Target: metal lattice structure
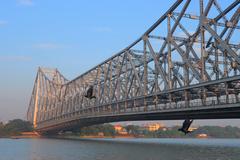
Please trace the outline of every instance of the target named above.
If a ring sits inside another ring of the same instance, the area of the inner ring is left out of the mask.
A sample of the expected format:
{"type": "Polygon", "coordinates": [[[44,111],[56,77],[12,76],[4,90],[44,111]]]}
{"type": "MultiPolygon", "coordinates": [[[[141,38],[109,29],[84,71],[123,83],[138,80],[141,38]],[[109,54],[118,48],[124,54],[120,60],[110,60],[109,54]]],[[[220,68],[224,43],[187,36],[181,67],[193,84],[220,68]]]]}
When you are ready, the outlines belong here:
{"type": "Polygon", "coordinates": [[[220,0],[177,0],[159,20],[146,31],[141,37],[124,49],[110,58],[81,75],[73,80],[69,81],[65,78],[56,69],[52,69],[39,68],[37,74],[33,90],[27,115],[29,121],[33,122],[35,128],[40,131],[45,132],[53,130],[60,130],[77,126],[124,120],[177,119],[191,118],[196,119],[227,118],[240,118],[240,112],[239,94],[240,90],[240,31],[239,21],[240,11],[240,0],[230,1],[225,1],[225,5],[222,5],[220,0]],[[93,94],[96,98],[90,99],[85,96],[86,92],[90,86],[93,86],[93,94]],[[196,14],[192,14],[193,9],[199,8],[196,14]]]}

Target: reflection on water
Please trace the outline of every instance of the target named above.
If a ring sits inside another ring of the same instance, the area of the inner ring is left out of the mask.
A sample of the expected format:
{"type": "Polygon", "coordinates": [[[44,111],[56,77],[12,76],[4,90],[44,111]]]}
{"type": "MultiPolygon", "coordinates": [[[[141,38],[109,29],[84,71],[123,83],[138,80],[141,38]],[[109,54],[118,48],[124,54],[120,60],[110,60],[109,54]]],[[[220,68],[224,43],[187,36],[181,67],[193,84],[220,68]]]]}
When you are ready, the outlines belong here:
{"type": "Polygon", "coordinates": [[[49,139],[0,139],[0,160],[94,160],[92,159],[101,160],[240,160],[240,139],[91,139],[71,140],[49,139]]]}

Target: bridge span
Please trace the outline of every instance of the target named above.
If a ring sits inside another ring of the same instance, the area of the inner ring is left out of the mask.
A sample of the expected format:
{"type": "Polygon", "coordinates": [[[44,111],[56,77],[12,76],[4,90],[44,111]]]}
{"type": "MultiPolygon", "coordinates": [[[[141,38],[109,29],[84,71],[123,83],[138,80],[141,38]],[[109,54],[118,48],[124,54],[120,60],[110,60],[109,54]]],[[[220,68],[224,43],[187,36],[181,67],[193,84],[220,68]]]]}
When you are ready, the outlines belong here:
{"type": "Polygon", "coordinates": [[[213,119],[240,118],[240,40],[239,42],[240,32],[239,20],[240,12],[240,0],[226,1],[223,6],[219,0],[177,0],[140,38],[118,53],[76,78],[70,81],[65,78],[57,69],[39,68],[37,74],[33,89],[27,114],[28,120],[32,122],[36,130],[41,133],[55,133],[59,131],[69,130],[80,127],[96,124],[119,121],[142,120],[166,120],[189,119],[213,119]],[[196,7],[200,9],[196,14],[191,14],[196,7]]]}

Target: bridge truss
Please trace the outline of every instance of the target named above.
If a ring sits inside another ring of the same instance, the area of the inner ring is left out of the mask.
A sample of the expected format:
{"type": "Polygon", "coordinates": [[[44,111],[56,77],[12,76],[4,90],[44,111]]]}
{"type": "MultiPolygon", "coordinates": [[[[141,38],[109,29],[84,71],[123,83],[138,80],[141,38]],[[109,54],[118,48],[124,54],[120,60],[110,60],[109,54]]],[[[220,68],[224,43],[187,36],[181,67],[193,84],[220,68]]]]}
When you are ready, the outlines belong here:
{"type": "Polygon", "coordinates": [[[240,11],[240,0],[230,1],[225,1],[211,0],[177,0],[140,38],[118,53],[76,78],[70,81],[63,77],[57,69],[39,68],[37,74],[27,114],[28,120],[32,122],[37,130],[41,131],[58,130],[86,122],[85,124],[94,124],[122,120],[172,119],[197,118],[201,119],[222,118],[240,118],[239,102],[240,84],[240,31],[239,21],[240,11]],[[90,99],[85,97],[87,89],[93,85],[93,94],[96,98],[90,99]],[[199,7],[199,11],[195,10],[199,7]]]}

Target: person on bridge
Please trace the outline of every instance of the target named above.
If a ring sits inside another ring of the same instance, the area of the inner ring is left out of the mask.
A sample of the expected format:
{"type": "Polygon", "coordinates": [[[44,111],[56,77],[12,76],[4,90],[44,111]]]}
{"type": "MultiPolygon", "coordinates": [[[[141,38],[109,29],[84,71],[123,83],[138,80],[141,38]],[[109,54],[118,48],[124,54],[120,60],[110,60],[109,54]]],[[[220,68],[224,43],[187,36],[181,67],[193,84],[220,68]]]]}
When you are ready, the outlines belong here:
{"type": "Polygon", "coordinates": [[[185,135],[191,132],[191,131],[188,130],[193,121],[194,120],[187,119],[183,122],[182,126],[183,127],[178,129],[178,130],[183,132],[184,134],[185,132],[185,135]]]}
{"type": "Polygon", "coordinates": [[[86,93],[85,97],[91,99],[96,98],[93,94],[93,86],[91,85],[87,91],[87,95],[86,93]]]}

